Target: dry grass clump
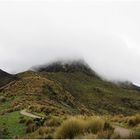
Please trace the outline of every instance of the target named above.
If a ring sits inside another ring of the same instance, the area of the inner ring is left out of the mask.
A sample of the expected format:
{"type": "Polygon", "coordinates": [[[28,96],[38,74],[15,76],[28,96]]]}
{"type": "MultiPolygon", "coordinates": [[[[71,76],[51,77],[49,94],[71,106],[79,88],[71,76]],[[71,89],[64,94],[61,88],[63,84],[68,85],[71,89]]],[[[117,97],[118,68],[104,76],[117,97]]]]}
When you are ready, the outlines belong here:
{"type": "Polygon", "coordinates": [[[53,133],[54,129],[51,127],[40,127],[37,131],[39,132],[37,133],[41,136],[44,136],[45,139],[46,135],[47,137],[49,133],[49,135],[53,133]]]}
{"type": "Polygon", "coordinates": [[[85,133],[80,135],[79,135],[74,138],[75,139],[97,139],[97,135],[92,133],[85,133]]]}
{"type": "Polygon", "coordinates": [[[138,115],[133,116],[128,119],[128,125],[133,127],[139,124],[140,124],[140,114],[136,114],[138,115]]]}
{"type": "Polygon", "coordinates": [[[87,138],[88,137],[95,138],[96,135],[94,135],[99,133],[97,132],[103,132],[103,133],[106,137],[110,137],[110,135],[113,130],[110,124],[99,117],[89,117],[77,116],[79,117],[74,117],[67,120],[63,122],[61,126],[57,129],[54,137],[57,138],[65,139],[68,138],[72,139],[75,138],[85,138],[83,137],[87,138]],[[107,132],[104,132],[105,131],[107,132]]]}
{"type": "Polygon", "coordinates": [[[98,132],[97,137],[97,139],[110,139],[114,131],[112,130],[105,130],[107,131],[102,131],[98,132]]]}
{"type": "Polygon", "coordinates": [[[72,139],[76,136],[83,132],[83,128],[84,124],[83,120],[75,118],[70,118],[72,119],[67,120],[57,129],[55,134],[54,137],[58,139],[64,139],[68,138],[72,139]]]}
{"type": "Polygon", "coordinates": [[[92,117],[90,118],[88,118],[85,122],[85,129],[87,132],[96,134],[98,131],[102,131],[104,128],[104,124],[105,124],[104,120],[103,120],[99,118],[98,118],[94,117],[96,118],[92,117]]]}
{"type": "Polygon", "coordinates": [[[62,123],[63,119],[59,117],[55,116],[50,116],[47,120],[46,122],[45,120],[45,125],[48,126],[52,126],[57,127],[62,123]]]}
{"type": "Polygon", "coordinates": [[[138,125],[139,123],[140,125],[140,114],[137,114],[133,116],[129,116],[117,115],[112,117],[111,121],[114,122],[120,123],[124,123],[128,124],[128,126],[134,127],[138,125]]]}
{"type": "Polygon", "coordinates": [[[121,113],[120,115],[116,115],[111,117],[111,121],[113,122],[124,123],[127,121],[127,117],[122,115],[121,113]]]}

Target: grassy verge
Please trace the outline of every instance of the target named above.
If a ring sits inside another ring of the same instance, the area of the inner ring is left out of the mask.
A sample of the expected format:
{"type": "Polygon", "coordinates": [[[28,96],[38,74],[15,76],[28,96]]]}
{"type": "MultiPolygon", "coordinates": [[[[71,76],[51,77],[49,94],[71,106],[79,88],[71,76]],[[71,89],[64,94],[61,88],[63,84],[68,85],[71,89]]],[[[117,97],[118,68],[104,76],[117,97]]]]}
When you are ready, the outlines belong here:
{"type": "Polygon", "coordinates": [[[7,138],[22,137],[24,135],[25,135],[26,130],[26,126],[24,124],[20,124],[19,121],[20,121],[20,117],[22,117],[19,112],[11,112],[13,113],[9,113],[5,115],[1,116],[0,117],[0,129],[5,129],[7,131],[5,136],[1,137],[3,138],[7,138]]]}

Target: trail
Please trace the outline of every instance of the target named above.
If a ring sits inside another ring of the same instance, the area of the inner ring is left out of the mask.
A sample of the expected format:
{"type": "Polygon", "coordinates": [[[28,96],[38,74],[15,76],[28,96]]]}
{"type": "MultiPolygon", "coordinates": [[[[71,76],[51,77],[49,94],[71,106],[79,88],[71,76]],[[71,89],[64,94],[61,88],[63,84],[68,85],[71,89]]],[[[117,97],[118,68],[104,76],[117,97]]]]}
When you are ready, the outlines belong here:
{"type": "Polygon", "coordinates": [[[130,138],[133,134],[134,133],[130,130],[125,128],[120,127],[116,126],[118,127],[115,127],[114,133],[120,136],[120,138],[125,139],[126,138],[130,138]]]}
{"type": "Polygon", "coordinates": [[[33,118],[37,118],[41,119],[42,117],[35,115],[26,111],[26,109],[22,110],[21,109],[20,114],[21,114],[25,116],[27,116],[33,118]]]}

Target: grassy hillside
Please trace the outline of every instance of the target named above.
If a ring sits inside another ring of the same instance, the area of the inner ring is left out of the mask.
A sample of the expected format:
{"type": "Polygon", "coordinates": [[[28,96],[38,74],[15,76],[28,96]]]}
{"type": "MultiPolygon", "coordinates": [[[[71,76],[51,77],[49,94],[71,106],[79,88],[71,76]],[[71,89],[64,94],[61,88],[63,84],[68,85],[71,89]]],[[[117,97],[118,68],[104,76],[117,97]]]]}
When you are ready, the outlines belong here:
{"type": "MultiPolygon", "coordinates": [[[[121,126],[134,131],[135,133],[134,138],[139,137],[140,115],[135,115],[140,113],[140,93],[139,88],[127,83],[121,83],[117,85],[107,81],[102,80],[95,72],[91,70],[87,64],[77,63],[66,64],[62,63],[56,63],[40,68],[36,71],[28,71],[20,73],[15,76],[16,80],[9,81],[2,86],[0,93],[0,138],[118,138],[122,137],[115,133],[117,125],[121,126]]],[[[6,73],[6,80],[8,75],[6,73]]],[[[126,130],[129,134],[130,131],[126,130]]]]}
{"type": "Polygon", "coordinates": [[[89,109],[96,113],[103,114],[120,114],[120,113],[128,115],[129,114],[134,114],[140,112],[140,91],[133,88],[131,88],[131,85],[125,86],[116,85],[110,82],[109,82],[102,80],[95,76],[90,76],[81,72],[75,72],[67,74],[69,73],[60,72],[54,73],[43,72],[42,74],[52,80],[59,82],[63,85],[63,88],[70,92],[74,97],[82,103],[89,109]]]}

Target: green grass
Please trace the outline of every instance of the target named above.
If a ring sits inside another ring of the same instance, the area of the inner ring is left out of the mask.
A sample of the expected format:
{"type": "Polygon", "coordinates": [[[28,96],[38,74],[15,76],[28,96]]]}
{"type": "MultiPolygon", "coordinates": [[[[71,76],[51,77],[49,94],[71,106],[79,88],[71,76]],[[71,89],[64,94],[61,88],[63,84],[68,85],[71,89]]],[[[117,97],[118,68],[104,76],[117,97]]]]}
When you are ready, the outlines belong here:
{"type": "Polygon", "coordinates": [[[140,95],[139,91],[135,90],[128,86],[124,87],[116,85],[110,82],[102,80],[95,76],[89,76],[81,72],[68,73],[58,72],[56,73],[44,73],[44,76],[46,76],[52,80],[53,80],[62,84],[64,88],[70,92],[74,97],[82,103],[89,109],[96,113],[103,114],[124,114],[129,115],[133,114],[140,113],[140,109],[139,111],[140,105],[140,95]]]}
{"type": "Polygon", "coordinates": [[[0,103],[0,112],[3,110],[8,108],[9,106],[10,108],[11,102],[12,101],[5,101],[4,103],[0,103]]]}
{"type": "Polygon", "coordinates": [[[17,136],[21,137],[25,135],[25,131],[26,129],[25,125],[19,123],[20,118],[21,116],[19,112],[13,112],[5,115],[1,116],[0,117],[0,126],[1,126],[0,128],[7,128],[8,130],[8,136],[7,134],[6,138],[15,138],[13,137],[17,136]]]}

